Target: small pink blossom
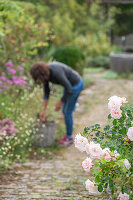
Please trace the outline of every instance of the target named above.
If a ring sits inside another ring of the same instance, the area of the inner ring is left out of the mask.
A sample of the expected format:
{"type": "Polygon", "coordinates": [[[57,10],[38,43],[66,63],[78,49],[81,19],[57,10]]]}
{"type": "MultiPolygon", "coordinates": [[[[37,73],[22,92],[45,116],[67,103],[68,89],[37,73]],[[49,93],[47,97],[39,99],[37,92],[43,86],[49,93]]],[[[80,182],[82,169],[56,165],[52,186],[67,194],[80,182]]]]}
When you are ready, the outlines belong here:
{"type": "Polygon", "coordinates": [[[0,93],[2,93],[2,90],[0,88],[0,93]]]}
{"type": "Polygon", "coordinates": [[[82,163],[82,167],[83,167],[85,171],[90,172],[90,168],[93,166],[91,158],[89,158],[87,157],[82,163]]]}
{"type": "Polygon", "coordinates": [[[24,68],[19,66],[18,64],[17,69],[20,70],[22,73],[24,70],[24,68]]]}
{"type": "Polygon", "coordinates": [[[0,85],[3,84],[0,80],[0,85]]]}
{"type": "Polygon", "coordinates": [[[127,135],[128,139],[132,141],[133,141],[133,127],[130,127],[128,130],[127,135]]]}
{"type": "Polygon", "coordinates": [[[128,102],[125,97],[120,98],[122,99],[122,104],[124,104],[128,103],[128,102]]]}
{"type": "Polygon", "coordinates": [[[124,162],[124,166],[129,170],[131,166],[131,165],[127,159],[125,159],[124,162]]]}
{"type": "Polygon", "coordinates": [[[100,144],[97,144],[92,141],[86,145],[85,148],[86,152],[90,157],[92,160],[99,159],[103,156],[103,151],[101,147],[100,148],[100,144]]]}
{"type": "Polygon", "coordinates": [[[9,66],[13,67],[15,65],[11,62],[13,61],[10,61],[8,62],[4,65],[9,66]]]}
{"type": "Polygon", "coordinates": [[[4,81],[8,80],[7,79],[5,76],[1,76],[0,79],[4,81]]]}
{"type": "Polygon", "coordinates": [[[16,74],[16,70],[12,68],[8,67],[7,66],[7,70],[14,75],[16,74]]]}
{"type": "Polygon", "coordinates": [[[129,195],[126,193],[122,194],[121,192],[118,197],[121,199],[119,200],[129,200],[129,195]]]}

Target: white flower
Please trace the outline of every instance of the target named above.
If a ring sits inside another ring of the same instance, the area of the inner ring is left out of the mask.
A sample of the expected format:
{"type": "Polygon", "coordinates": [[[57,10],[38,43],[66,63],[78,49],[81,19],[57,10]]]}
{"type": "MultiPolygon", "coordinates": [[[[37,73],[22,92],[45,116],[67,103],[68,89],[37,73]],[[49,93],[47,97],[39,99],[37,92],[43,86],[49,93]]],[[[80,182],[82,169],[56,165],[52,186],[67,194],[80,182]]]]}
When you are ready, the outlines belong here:
{"type": "Polygon", "coordinates": [[[129,170],[131,166],[131,165],[127,159],[125,159],[124,162],[124,166],[129,170]]]}
{"type": "Polygon", "coordinates": [[[98,192],[97,187],[93,184],[95,183],[91,182],[89,179],[85,182],[86,188],[87,191],[88,189],[89,195],[100,195],[100,192],[98,192]]]}
{"type": "Polygon", "coordinates": [[[129,140],[133,141],[133,127],[130,127],[128,130],[127,135],[129,140]]]}
{"type": "Polygon", "coordinates": [[[81,135],[80,133],[76,135],[74,143],[75,143],[75,147],[79,149],[81,152],[85,151],[85,147],[87,143],[88,145],[88,142],[87,138],[86,138],[82,136],[81,135]]]}
{"type": "Polygon", "coordinates": [[[93,141],[91,142],[90,143],[86,145],[85,149],[87,154],[89,154],[91,159],[93,160],[96,159],[100,159],[103,155],[103,151],[101,147],[100,148],[100,144],[95,144],[93,141]]]}

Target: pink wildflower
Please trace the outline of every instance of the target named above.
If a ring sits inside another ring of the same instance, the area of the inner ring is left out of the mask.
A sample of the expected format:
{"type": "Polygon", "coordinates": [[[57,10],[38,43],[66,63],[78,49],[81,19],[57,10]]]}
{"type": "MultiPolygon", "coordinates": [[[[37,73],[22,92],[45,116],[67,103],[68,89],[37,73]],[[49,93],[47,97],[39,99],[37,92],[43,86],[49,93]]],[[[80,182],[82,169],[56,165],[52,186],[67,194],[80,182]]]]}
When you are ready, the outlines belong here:
{"type": "Polygon", "coordinates": [[[24,68],[19,66],[18,64],[17,69],[20,70],[22,73],[24,70],[24,68]]]}
{"type": "Polygon", "coordinates": [[[11,62],[13,61],[10,61],[8,62],[4,65],[9,66],[13,67],[15,65],[11,62]]]}
{"type": "Polygon", "coordinates": [[[16,75],[16,70],[12,68],[7,67],[7,70],[14,75],[15,73],[16,75]]]}
{"type": "Polygon", "coordinates": [[[87,157],[82,163],[82,167],[83,167],[85,171],[89,172],[91,167],[93,166],[91,158],[89,158],[87,157]]]}
{"type": "Polygon", "coordinates": [[[0,79],[4,81],[8,80],[7,79],[5,76],[1,76],[0,79]]]}

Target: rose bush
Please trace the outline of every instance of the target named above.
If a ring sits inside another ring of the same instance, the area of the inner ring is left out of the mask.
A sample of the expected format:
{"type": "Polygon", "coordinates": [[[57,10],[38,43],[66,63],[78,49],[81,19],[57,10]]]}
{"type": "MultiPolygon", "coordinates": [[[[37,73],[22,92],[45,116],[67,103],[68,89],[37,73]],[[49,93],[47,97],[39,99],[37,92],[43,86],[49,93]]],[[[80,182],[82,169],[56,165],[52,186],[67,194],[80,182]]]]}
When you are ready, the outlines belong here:
{"type": "Polygon", "coordinates": [[[110,196],[109,199],[117,199],[124,200],[133,198],[132,189],[132,155],[133,151],[132,149],[133,145],[132,140],[133,142],[133,108],[127,104],[126,98],[121,98],[116,96],[112,96],[109,100],[108,107],[110,109],[110,113],[108,117],[110,124],[105,126],[102,131],[99,123],[89,127],[87,127],[84,129],[83,133],[76,135],[75,140],[75,147],[82,151],[86,151],[88,157],[81,163],[85,171],[93,173],[94,180],[92,182],[88,179],[85,184],[88,191],[90,195],[98,195],[103,192],[105,192],[110,196]],[[94,141],[88,141],[92,139],[94,141]]]}

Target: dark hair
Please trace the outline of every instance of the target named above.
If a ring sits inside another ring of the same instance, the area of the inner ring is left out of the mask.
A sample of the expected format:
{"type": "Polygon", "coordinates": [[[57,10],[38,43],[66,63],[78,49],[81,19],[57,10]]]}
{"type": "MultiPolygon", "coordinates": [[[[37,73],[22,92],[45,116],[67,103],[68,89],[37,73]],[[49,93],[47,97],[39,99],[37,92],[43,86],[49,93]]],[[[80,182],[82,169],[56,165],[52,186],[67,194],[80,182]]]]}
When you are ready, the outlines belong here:
{"type": "Polygon", "coordinates": [[[32,67],[30,71],[30,73],[35,82],[39,81],[38,80],[42,82],[42,83],[46,83],[48,81],[50,73],[49,66],[47,63],[43,62],[40,61],[40,62],[35,63],[32,67]]]}

